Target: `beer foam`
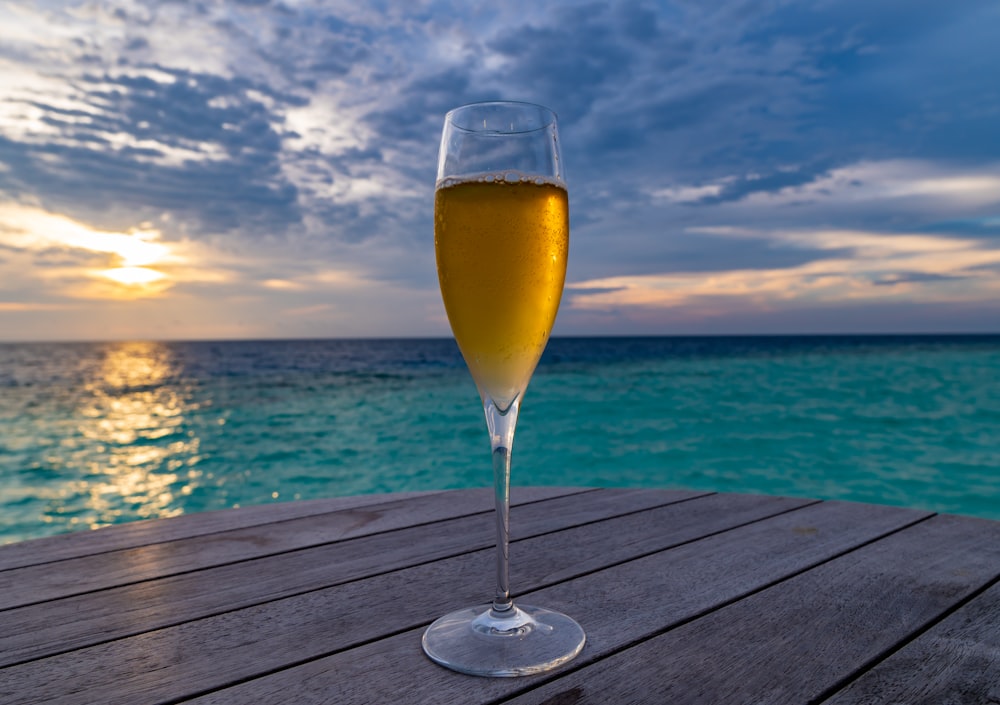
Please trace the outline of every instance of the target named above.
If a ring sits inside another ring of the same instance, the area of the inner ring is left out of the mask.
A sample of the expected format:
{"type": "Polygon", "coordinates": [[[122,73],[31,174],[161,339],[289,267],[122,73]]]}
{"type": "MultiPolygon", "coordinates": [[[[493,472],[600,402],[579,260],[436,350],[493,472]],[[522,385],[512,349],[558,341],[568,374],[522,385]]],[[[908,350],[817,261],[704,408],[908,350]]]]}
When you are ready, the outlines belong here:
{"type": "Polygon", "coordinates": [[[437,181],[435,190],[439,190],[469,183],[494,183],[499,185],[510,184],[532,184],[540,186],[553,186],[566,190],[566,183],[561,179],[556,177],[525,173],[514,170],[504,170],[506,171],[489,172],[466,175],[448,177],[437,181]]]}

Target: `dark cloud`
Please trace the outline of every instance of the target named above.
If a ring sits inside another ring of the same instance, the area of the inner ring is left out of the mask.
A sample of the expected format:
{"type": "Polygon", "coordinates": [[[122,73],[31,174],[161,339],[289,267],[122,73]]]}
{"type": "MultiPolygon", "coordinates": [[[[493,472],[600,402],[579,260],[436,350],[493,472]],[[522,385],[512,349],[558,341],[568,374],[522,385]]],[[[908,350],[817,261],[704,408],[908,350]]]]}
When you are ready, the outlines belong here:
{"type": "Polygon", "coordinates": [[[124,212],[134,225],[136,215],[146,219],[167,211],[190,232],[243,232],[248,234],[283,231],[301,221],[296,188],[282,175],[280,158],[285,137],[274,128],[282,122],[281,109],[303,104],[303,100],[242,78],[233,79],[157,66],[134,67],[141,75],[87,74],[77,80],[78,98],[87,108],[67,109],[35,100],[32,105],[56,134],[48,139],[14,140],[0,135],[0,163],[8,167],[0,173],[0,189],[12,196],[35,198],[53,210],[86,217],[89,222],[107,227],[122,227],[107,219],[124,212]],[[268,99],[277,107],[267,107],[264,100],[268,99]]]}
{"type": "Polygon", "coordinates": [[[280,113],[265,106],[252,92],[278,101],[283,108],[305,104],[306,100],[239,77],[231,79],[209,74],[152,66],[138,66],[139,71],[153,71],[164,74],[166,78],[159,80],[148,75],[85,75],[79,83],[87,101],[95,108],[96,129],[152,139],[165,145],[202,150],[206,147],[222,146],[231,157],[243,153],[278,152],[281,147],[281,137],[272,127],[272,122],[280,122],[280,113]]]}
{"type": "Polygon", "coordinates": [[[709,195],[697,200],[697,205],[709,206],[729,201],[737,201],[751,194],[779,191],[785,188],[808,184],[829,173],[828,165],[814,163],[806,167],[800,166],[795,168],[763,174],[741,175],[722,185],[720,193],[716,195],[709,195]]]}
{"type": "Polygon", "coordinates": [[[658,38],[660,33],[659,26],[659,19],[655,11],[649,7],[647,3],[636,0],[630,0],[617,5],[614,9],[618,21],[625,36],[640,42],[652,42],[658,38]]]}
{"type": "MultiPolygon", "coordinates": [[[[0,195],[105,229],[126,230],[150,219],[167,234],[218,243],[212,235],[238,234],[269,245],[277,261],[247,261],[231,269],[247,281],[264,269],[293,281],[297,273],[325,270],[363,273],[366,280],[423,293],[434,288],[431,197],[441,121],[448,109],[473,101],[506,98],[544,103],[558,112],[571,192],[572,228],[570,281],[627,275],[793,268],[830,257],[850,263],[857,253],[782,242],[781,233],[833,230],[974,238],[986,245],[1000,238],[1000,202],[980,193],[1000,157],[1000,91],[994,78],[1000,62],[1000,8],[991,0],[947,4],[934,0],[840,0],[811,3],[654,1],[464,4],[455,2],[311,4],[255,1],[155,3],[150,0],[122,10],[104,6],[36,15],[64,22],[52,37],[0,46],[5,61],[41,79],[2,98],[0,121],[21,115],[23,122],[0,122],[0,195]],[[953,179],[949,197],[925,198],[908,184],[953,179]],[[974,197],[954,191],[963,177],[981,180],[974,197]],[[740,238],[709,234],[739,229],[740,238]]],[[[900,284],[950,287],[947,274],[888,270],[869,276],[881,288],[900,284]]],[[[822,320],[837,328],[856,310],[848,307],[822,320]]],[[[710,325],[752,325],[735,316],[710,325]]],[[[399,316],[423,317],[401,305],[399,316]]]]}
{"type": "Polygon", "coordinates": [[[624,290],[624,287],[579,287],[570,285],[569,290],[569,294],[575,296],[584,296],[596,294],[602,294],[611,293],[624,290]]]}
{"type": "Polygon", "coordinates": [[[390,108],[373,111],[365,117],[366,122],[372,126],[382,140],[388,143],[400,141],[413,142],[436,149],[437,145],[433,137],[440,134],[443,118],[447,111],[463,103],[486,98],[465,98],[469,93],[471,78],[468,67],[453,67],[448,69],[417,78],[404,87],[390,104],[390,108]]]}
{"type": "Polygon", "coordinates": [[[822,259],[849,257],[850,251],[843,249],[822,249],[781,243],[764,237],[747,236],[735,238],[703,232],[693,232],[669,220],[669,215],[659,222],[647,213],[643,219],[633,218],[614,219],[618,228],[614,237],[607,237],[605,227],[590,228],[574,234],[571,250],[570,269],[575,280],[651,274],[698,272],[706,273],[745,270],[795,267],[822,259]]]}
{"type": "Polygon", "coordinates": [[[895,286],[900,284],[930,282],[961,280],[967,277],[918,272],[899,272],[887,275],[880,275],[874,278],[872,283],[877,286],[895,286]]]}
{"type": "Polygon", "coordinates": [[[975,238],[989,241],[993,240],[1000,241],[1000,213],[994,218],[980,218],[957,220],[935,221],[919,229],[923,232],[975,238]]]}
{"type": "MultiPolygon", "coordinates": [[[[613,78],[616,100],[605,103],[583,126],[567,129],[567,142],[575,145],[578,165],[589,176],[631,165],[633,172],[656,173],[695,182],[748,173],[774,173],[792,164],[804,175],[863,160],[909,157],[981,159],[1000,156],[1000,141],[995,138],[1000,112],[1000,96],[989,77],[1000,63],[1000,44],[991,39],[1000,29],[1000,17],[983,2],[960,8],[939,3],[921,3],[919,12],[908,4],[839,2],[764,6],[747,3],[736,13],[723,6],[713,15],[688,9],[683,21],[692,26],[686,35],[670,35],[664,28],[679,27],[675,4],[657,6],[658,20],[649,18],[650,8],[639,8],[636,21],[661,33],[657,46],[670,46],[668,68],[659,67],[654,53],[623,36],[597,34],[596,56],[602,56],[602,43],[620,46],[622,75],[609,71],[595,79],[613,78]]],[[[782,188],[787,171],[774,180],[730,185],[722,199],[768,187],[782,188]]],[[[579,71],[565,83],[586,96],[593,96],[595,81],[580,81],[587,72],[579,71]]],[[[567,43],[563,61],[568,75],[584,50],[567,43]]]]}
{"type": "Polygon", "coordinates": [[[816,37],[810,53],[820,91],[813,96],[811,110],[803,116],[803,146],[817,143],[843,160],[892,156],[909,156],[961,158],[1000,157],[1000,144],[994,138],[996,121],[1000,116],[1000,93],[988,88],[1000,62],[1000,45],[995,40],[1000,27],[1000,13],[995,2],[976,0],[959,6],[927,0],[872,3],[850,0],[836,3],[786,6],[774,12],[767,29],[752,38],[760,43],[797,36],[816,37]]]}
{"type": "MultiPolygon", "coordinates": [[[[555,11],[550,25],[524,25],[503,29],[487,42],[487,47],[509,60],[503,69],[502,81],[505,85],[519,89],[529,99],[549,105],[558,112],[564,124],[569,125],[585,116],[597,98],[613,89],[615,80],[627,75],[634,55],[627,42],[622,42],[615,30],[609,6],[602,3],[591,3],[586,5],[562,7],[555,11]]],[[[655,24],[649,28],[655,34],[655,24]]]]}
{"type": "Polygon", "coordinates": [[[136,51],[149,48],[149,41],[142,37],[134,37],[128,41],[124,48],[127,51],[136,51]]]}
{"type": "Polygon", "coordinates": [[[344,41],[340,38],[327,40],[318,49],[316,59],[307,67],[311,73],[344,75],[350,72],[354,66],[365,59],[369,53],[367,48],[358,44],[344,41]]]}
{"type": "Polygon", "coordinates": [[[758,94],[754,87],[739,81],[727,80],[683,95],[671,95],[643,106],[642,121],[641,126],[644,131],[655,132],[666,132],[718,120],[719,116],[758,94]]]}

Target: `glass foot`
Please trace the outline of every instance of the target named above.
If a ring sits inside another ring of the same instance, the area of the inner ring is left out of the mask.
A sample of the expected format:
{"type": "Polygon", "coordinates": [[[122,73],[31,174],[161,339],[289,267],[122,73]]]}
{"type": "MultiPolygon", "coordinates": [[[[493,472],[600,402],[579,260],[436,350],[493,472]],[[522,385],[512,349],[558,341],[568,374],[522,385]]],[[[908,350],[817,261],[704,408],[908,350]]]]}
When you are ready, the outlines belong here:
{"type": "Polygon", "coordinates": [[[548,671],[569,661],[582,651],[586,636],[579,624],[566,615],[542,608],[524,605],[501,612],[481,606],[463,609],[441,617],[428,627],[422,639],[423,648],[428,657],[439,664],[455,671],[478,676],[522,676],[548,671]]]}

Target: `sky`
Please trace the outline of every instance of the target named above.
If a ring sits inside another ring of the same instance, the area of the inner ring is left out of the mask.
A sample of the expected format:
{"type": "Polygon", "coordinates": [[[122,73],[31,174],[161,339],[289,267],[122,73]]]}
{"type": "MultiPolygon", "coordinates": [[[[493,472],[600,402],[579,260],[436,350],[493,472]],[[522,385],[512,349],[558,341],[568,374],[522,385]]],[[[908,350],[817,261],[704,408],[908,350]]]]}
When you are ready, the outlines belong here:
{"type": "Polygon", "coordinates": [[[1000,2],[917,0],[526,2],[312,0],[0,2],[0,341],[448,336],[449,329],[437,286],[433,248],[433,188],[442,120],[448,109],[478,100],[509,99],[542,103],[558,113],[571,207],[570,263],[555,335],[1000,332],[1000,2]]]}

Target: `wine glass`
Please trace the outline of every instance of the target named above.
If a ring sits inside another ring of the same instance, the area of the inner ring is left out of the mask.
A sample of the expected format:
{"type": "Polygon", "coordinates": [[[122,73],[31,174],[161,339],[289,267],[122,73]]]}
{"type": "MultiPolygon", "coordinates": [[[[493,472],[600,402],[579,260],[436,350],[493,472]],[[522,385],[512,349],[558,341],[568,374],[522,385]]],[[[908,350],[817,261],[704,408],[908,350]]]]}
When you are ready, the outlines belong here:
{"type": "Polygon", "coordinates": [[[440,287],[453,334],[477,386],[483,405],[492,448],[497,530],[497,592],[491,605],[466,608],[440,618],[427,628],[422,640],[424,652],[438,664],[464,673],[487,676],[515,676],[544,672],[567,662],[579,653],[586,639],[582,629],[573,619],[553,610],[512,603],[508,577],[510,455],[521,399],[551,333],[564,285],[568,245],[568,198],[558,140],[556,114],[540,105],[512,102],[488,102],[463,106],[447,113],[441,140],[435,196],[435,246],[440,287]]]}

